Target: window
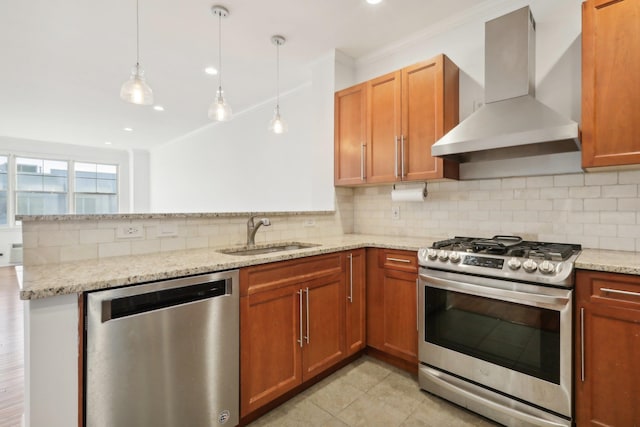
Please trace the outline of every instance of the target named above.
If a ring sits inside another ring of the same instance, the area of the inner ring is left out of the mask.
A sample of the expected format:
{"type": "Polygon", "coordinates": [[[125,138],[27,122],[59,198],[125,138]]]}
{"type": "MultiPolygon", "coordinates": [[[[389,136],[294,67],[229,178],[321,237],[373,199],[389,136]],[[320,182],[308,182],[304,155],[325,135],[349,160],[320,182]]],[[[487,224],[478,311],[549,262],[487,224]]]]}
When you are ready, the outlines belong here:
{"type": "Polygon", "coordinates": [[[17,157],[16,162],[16,214],[23,215],[67,214],[68,198],[68,163],[64,161],[25,158],[17,157]]]}
{"type": "Polygon", "coordinates": [[[117,213],[118,209],[117,190],[118,186],[117,179],[117,166],[91,163],[85,163],[75,162],[75,213],[80,214],[92,214],[117,213]]]}
{"type": "Polygon", "coordinates": [[[8,197],[8,156],[0,156],[0,225],[7,225],[8,209],[8,203],[7,205],[8,197]]]}

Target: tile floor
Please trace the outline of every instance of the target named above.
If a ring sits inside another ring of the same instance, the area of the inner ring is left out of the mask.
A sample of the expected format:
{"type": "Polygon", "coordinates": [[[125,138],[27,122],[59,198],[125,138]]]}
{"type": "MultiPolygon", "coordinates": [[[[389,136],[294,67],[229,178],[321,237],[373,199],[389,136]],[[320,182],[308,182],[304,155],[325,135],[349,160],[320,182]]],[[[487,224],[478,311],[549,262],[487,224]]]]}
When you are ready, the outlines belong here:
{"type": "Polygon", "coordinates": [[[458,427],[491,427],[497,424],[439,398],[420,390],[416,379],[407,373],[370,357],[365,356],[328,377],[252,423],[249,427],[283,427],[306,426],[329,427],[347,426],[386,427],[402,426],[439,427],[447,426],[458,427]]]}

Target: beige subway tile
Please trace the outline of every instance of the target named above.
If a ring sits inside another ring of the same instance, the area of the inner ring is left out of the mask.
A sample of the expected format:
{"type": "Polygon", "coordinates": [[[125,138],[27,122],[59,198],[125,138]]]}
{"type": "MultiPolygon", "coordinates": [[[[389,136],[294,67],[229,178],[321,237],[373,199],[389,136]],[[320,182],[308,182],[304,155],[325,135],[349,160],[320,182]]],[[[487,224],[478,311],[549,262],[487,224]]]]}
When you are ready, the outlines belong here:
{"type": "Polygon", "coordinates": [[[622,184],[640,184],[640,170],[631,170],[627,171],[620,171],[618,172],[619,178],[619,183],[622,184]]]}
{"type": "Polygon", "coordinates": [[[148,240],[134,240],[130,242],[131,248],[131,254],[134,255],[157,253],[161,252],[160,239],[150,239],[148,240]]]}
{"type": "Polygon", "coordinates": [[[584,199],[584,211],[617,211],[617,199],[584,199]]]}
{"type": "Polygon", "coordinates": [[[618,172],[589,172],[584,175],[585,185],[589,186],[594,185],[610,185],[618,183],[618,172]]]}
{"type": "Polygon", "coordinates": [[[79,239],[78,237],[79,235],[77,230],[56,230],[48,231],[42,230],[38,232],[38,246],[42,247],[57,246],[66,246],[77,245],[79,239]]]}
{"type": "Polygon", "coordinates": [[[79,230],[79,243],[82,244],[100,243],[113,242],[115,241],[115,229],[99,228],[93,228],[95,229],[79,230]]]}
{"type": "Polygon", "coordinates": [[[620,185],[602,186],[602,197],[607,198],[624,198],[637,197],[638,193],[636,184],[628,184],[626,185],[620,185]]]}
{"type": "Polygon", "coordinates": [[[98,244],[98,258],[105,258],[119,256],[127,256],[131,254],[131,241],[121,241],[123,242],[101,243],[98,244]]]}
{"type": "Polygon", "coordinates": [[[607,250],[616,250],[631,251],[635,250],[635,239],[628,237],[600,237],[599,242],[599,248],[607,250]]]}
{"type": "Polygon", "coordinates": [[[23,266],[27,267],[31,265],[45,265],[60,264],[60,247],[39,247],[37,248],[23,248],[23,266]]]}
{"type": "Polygon", "coordinates": [[[160,239],[161,252],[165,252],[172,251],[182,250],[186,249],[186,238],[182,237],[175,237],[171,238],[164,238],[160,239]]]}
{"type": "Polygon", "coordinates": [[[602,212],[600,215],[600,222],[604,224],[636,224],[636,214],[632,212],[602,212]]]}
{"type": "Polygon", "coordinates": [[[60,247],[60,262],[82,261],[85,260],[94,260],[98,259],[98,243],[93,243],[91,244],[83,244],[75,246],[65,247],[60,247]]]}
{"type": "Polygon", "coordinates": [[[587,186],[585,187],[573,187],[569,189],[569,197],[574,198],[580,198],[584,199],[589,198],[597,198],[601,197],[601,186],[587,186]]]}
{"type": "Polygon", "coordinates": [[[554,180],[553,176],[538,176],[534,177],[526,177],[526,188],[537,188],[552,187],[554,180]]]}
{"type": "Polygon", "coordinates": [[[554,187],[573,187],[584,186],[584,174],[580,173],[580,174],[557,175],[553,177],[554,187]]]}

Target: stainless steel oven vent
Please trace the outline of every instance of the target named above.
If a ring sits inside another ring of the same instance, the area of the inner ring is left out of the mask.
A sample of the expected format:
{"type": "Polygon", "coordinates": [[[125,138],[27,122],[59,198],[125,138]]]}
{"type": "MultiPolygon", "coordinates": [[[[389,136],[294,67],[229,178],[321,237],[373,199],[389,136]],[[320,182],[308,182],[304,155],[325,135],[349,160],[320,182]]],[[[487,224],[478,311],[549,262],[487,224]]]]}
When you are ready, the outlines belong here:
{"type": "Polygon", "coordinates": [[[495,160],[579,151],[578,123],[563,116],[535,99],[535,23],[528,6],[485,23],[485,105],[472,114],[433,145],[431,154],[461,163],[477,161],[495,160]]]}

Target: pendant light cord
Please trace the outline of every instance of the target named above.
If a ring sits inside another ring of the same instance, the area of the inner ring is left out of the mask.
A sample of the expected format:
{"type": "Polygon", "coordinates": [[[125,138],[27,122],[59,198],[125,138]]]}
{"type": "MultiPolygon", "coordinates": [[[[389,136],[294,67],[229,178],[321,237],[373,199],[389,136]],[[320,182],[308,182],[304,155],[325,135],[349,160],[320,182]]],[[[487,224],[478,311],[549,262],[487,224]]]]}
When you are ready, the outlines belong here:
{"type": "Polygon", "coordinates": [[[276,43],[277,53],[277,83],[277,107],[279,111],[279,54],[280,42],[278,42],[276,43]]]}
{"type": "Polygon", "coordinates": [[[136,0],[136,67],[139,68],[139,0],[136,0]]]}
{"type": "Polygon", "coordinates": [[[222,72],[221,51],[222,47],[221,38],[221,29],[222,13],[220,12],[218,13],[219,21],[219,36],[218,40],[219,44],[218,54],[219,58],[218,76],[219,82],[219,89],[218,89],[221,93],[222,89],[221,82],[222,72]]]}

